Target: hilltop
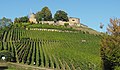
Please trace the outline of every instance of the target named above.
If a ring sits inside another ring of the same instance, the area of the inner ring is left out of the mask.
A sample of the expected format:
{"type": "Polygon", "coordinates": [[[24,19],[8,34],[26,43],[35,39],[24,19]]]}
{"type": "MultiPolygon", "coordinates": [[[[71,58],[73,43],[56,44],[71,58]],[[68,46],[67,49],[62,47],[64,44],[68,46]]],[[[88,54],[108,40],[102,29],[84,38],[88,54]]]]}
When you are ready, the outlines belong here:
{"type": "Polygon", "coordinates": [[[69,17],[67,13],[68,12],[66,12],[62,10],[55,11],[57,12],[54,14],[54,17],[51,16],[53,15],[48,7],[43,7],[41,11],[39,11],[36,13],[34,13],[30,12],[29,16],[25,16],[16,18],[15,17],[14,24],[17,23],[22,23],[17,25],[19,26],[23,25],[24,27],[29,29],[30,28],[34,29],[32,28],[50,29],[65,30],[71,30],[82,31],[87,32],[91,34],[100,34],[100,33],[88,27],[88,26],[81,23],[81,19],[79,18],[73,17],[69,17]]]}
{"type": "Polygon", "coordinates": [[[63,25],[55,25],[43,24],[39,23],[39,24],[25,23],[15,23],[14,26],[17,27],[21,27],[26,29],[27,30],[41,30],[54,31],[63,32],[61,31],[66,32],[64,31],[68,32],[66,31],[71,32],[77,32],[82,31],[86,33],[98,35],[101,33],[96,31],[95,30],[86,26],[87,27],[81,26],[79,26],[75,27],[77,26],[72,27],[63,25]]]}

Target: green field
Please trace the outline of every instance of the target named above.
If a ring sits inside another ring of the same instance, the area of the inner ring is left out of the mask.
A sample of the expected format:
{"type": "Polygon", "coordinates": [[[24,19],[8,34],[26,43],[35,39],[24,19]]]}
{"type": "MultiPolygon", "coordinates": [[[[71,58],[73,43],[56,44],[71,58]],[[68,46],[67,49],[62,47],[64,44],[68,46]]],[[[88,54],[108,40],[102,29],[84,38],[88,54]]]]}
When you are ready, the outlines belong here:
{"type": "Polygon", "coordinates": [[[49,68],[59,70],[59,69],[64,70],[85,70],[101,70],[101,66],[100,49],[100,36],[83,32],[84,31],[72,32],[57,32],[33,30],[25,30],[24,28],[20,28],[16,27],[17,28],[12,27],[1,32],[0,50],[0,51],[5,50],[7,50],[13,53],[14,57],[14,61],[17,63],[25,64],[40,67],[49,68]]]}

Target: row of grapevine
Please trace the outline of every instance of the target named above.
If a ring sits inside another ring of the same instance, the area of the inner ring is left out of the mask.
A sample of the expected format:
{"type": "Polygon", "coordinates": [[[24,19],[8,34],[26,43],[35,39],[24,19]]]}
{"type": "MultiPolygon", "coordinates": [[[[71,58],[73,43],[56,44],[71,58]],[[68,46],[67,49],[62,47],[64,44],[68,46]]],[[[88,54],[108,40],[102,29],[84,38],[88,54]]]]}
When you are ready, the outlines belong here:
{"type": "Polygon", "coordinates": [[[91,67],[95,69],[99,64],[97,64],[99,60],[99,53],[97,53],[91,49],[89,48],[93,48],[94,50],[98,50],[99,48],[94,49],[99,44],[94,44],[94,42],[98,43],[97,39],[99,39],[96,35],[95,37],[93,36],[88,34],[76,33],[64,33],[66,32],[61,33],[57,32],[39,31],[35,31],[27,30],[16,28],[17,29],[12,29],[3,33],[3,39],[0,43],[1,47],[0,46],[0,50],[7,50],[13,53],[15,61],[24,64],[33,65],[47,68],[51,68],[65,70],[74,70],[79,69],[83,70],[83,68],[85,68],[89,70],[91,67]],[[88,42],[83,43],[82,44],[81,40],[85,40],[88,42]],[[91,38],[96,38],[95,40],[91,38]],[[93,61],[94,60],[96,61],[93,61]]]}

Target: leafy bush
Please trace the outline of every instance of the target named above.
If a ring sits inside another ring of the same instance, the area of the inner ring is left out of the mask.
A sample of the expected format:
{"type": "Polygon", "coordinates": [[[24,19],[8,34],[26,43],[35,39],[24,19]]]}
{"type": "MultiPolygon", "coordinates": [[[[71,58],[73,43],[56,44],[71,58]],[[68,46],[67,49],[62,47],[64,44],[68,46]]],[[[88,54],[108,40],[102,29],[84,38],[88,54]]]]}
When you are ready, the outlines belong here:
{"type": "Polygon", "coordinates": [[[69,26],[69,23],[64,23],[65,28],[66,27],[69,26]]]}
{"type": "Polygon", "coordinates": [[[4,50],[2,51],[0,51],[0,60],[2,60],[2,57],[5,57],[5,61],[11,61],[13,58],[13,56],[11,52],[4,50]]]}

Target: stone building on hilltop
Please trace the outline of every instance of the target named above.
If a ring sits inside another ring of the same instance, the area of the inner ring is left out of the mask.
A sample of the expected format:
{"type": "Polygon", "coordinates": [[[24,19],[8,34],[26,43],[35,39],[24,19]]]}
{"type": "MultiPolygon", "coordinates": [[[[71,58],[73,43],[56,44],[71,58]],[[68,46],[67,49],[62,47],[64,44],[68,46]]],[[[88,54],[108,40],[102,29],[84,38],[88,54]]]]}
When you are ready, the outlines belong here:
{"type": "Polygon", "coordinates": [[[33,13],[31,13],[29,17],[29,22],[32,23],[36,23],[37,25],[36,17],[35,19],[35,14],[33,13]]]}
{"type": "Polygon", "coordinates": [[[79,18],[69,17],[69,25],[72,26],[80,26],[80,19],[79,18]]]}
{"type": "MultiPolygon", "coordinates": [[[[39,21],[39,23],[46,24],[46,23],[52,25],[50,24],[57,25],[65,25],[63,24],[68,23],[70,27],[71,26],[80,26],[80,19],[79,18],[69,17],[69,21],[65,22],[67,21],[56,21],[58,22],[50,21],[39,21]]],[[[37,24],[36,17],[35,19],[35,14],[33,12],[31,15],[30,13],[29,21],[30,23],[34,23],[37,24]]]]}

